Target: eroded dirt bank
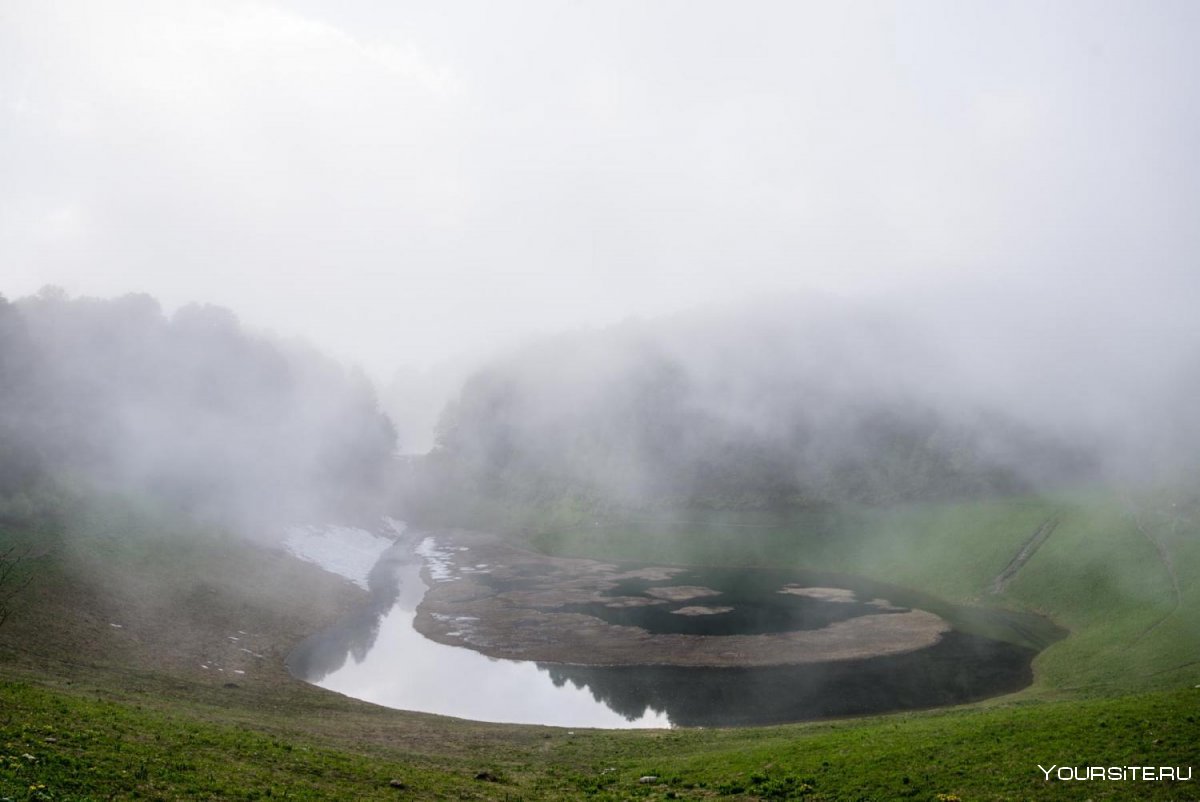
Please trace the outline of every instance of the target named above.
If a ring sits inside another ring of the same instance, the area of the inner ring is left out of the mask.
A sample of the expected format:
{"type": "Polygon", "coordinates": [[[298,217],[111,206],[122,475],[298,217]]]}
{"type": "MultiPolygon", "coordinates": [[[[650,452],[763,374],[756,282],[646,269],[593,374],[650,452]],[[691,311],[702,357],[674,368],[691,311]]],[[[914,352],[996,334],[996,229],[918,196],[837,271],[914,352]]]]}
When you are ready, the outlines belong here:
{"type": "MultiPolygon", "coordinates": [[[[510,545],[491,535],[457,530],[432,533],[419,549],[427,561],[423,575],[430,588],[418,610],[414,627],[428,638],[451,645],[468,647],[493,657],[546,662],[597,665],[655,665],[741,667],[814,663],[900,654],[932,646],[951,628],[943,619],[927,611],[898,608],[883,598],[867,601],[876,611],[813,629],[745,635],[654,634],[640,627],[615,624],[570,610],[577,605],[600,604],[613,609],[679,602],[689,605],[673,611],[685,617],[724,613],[718,593],[710,588],[671,583],[671,579],[687,569],[669,566],[641,566],[634,570],[595,560],[548,557],[510,545]],[[613,593],[631,578],[657,583],[642,594],[620,595],[613,593]]],[[[776,592],[835,601],[852,593],[842,589],[781,584],[776,592]]]]}

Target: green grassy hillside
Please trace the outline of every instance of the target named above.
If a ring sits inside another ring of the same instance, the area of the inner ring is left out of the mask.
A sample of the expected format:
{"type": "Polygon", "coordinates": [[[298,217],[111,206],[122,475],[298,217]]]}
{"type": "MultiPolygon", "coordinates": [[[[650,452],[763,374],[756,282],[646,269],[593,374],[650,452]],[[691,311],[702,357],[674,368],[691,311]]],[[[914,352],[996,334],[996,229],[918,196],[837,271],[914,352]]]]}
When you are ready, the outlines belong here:
{"type": "Polygon", "coordinates": [[[557,530],[537,542],[560,553],[690,562],[721,561],[800,565],[861,573],[943,596],[1045,613],[1072,632],[1037,658],[1035,687],[1015,696],[955,709],[757,729],[615,732],[493,725],[387,710],[328,693],[289,678],[281,662],[293,643],[354,607],[362,598],[354,586],[281,554],[214,531],[187,527],[116,500],[90,504],[70,529],[7,527],[0,541],[31,547],[21,569],[31,580],[0,633],[0,797],[19,799],[183,798],[594,799],[1197,799],[1195,782],[1046,782],[1037,765],[1191,766],[1200,754],[1200,682],[1194,575],[1198,564],[1193,508],[1176,499],[1072,497],[816,515],[805,521],[681,524],[628,525],[557,530]],[[1059,523],[998,595],[992,583],[1044,521],[1059,523]]]}

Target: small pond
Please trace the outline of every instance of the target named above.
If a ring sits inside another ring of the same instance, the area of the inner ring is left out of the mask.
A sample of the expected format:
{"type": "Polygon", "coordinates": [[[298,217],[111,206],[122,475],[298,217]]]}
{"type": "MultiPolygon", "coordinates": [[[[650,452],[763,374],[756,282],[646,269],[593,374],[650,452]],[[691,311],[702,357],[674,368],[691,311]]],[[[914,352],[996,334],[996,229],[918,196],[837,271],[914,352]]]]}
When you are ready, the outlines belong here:
{"type": "MultiPolygon", "coordinates": [[[[721,667],[670,665],[586,665],[587,654],[575,662],[542,662],[492,658],[472,649],[433,641],[413,629],[417,610],[428,589],[411,536],[384,552],[368,577],[370,600],[359,613],[302,643],[288,660],[293,674],[324,688],[390,707],[484,721],[600,728],[758,725],[958,704],[1018,690],[1032,682],[1031,661],[1040,649],[1063,633],[1035,616],[951,605],[915,592],[850,577],[809,572],[700,568],[677,569],[668,580],[630,578],[606,591],[618,604],[599,599],[563,606],[559,610],[658,635],[766,637],[805,629],[819,630],[853,618],[923,610],[943,619],[946,631],[922,648],[854,659],[822,661],[818,655],[801,664],[721,667]]],[[[501,592],[506,581],[485,576],[480,580],[501,592]]],[[[448,625],[467,630],[478,622],[465,619],[448,625]]]]}

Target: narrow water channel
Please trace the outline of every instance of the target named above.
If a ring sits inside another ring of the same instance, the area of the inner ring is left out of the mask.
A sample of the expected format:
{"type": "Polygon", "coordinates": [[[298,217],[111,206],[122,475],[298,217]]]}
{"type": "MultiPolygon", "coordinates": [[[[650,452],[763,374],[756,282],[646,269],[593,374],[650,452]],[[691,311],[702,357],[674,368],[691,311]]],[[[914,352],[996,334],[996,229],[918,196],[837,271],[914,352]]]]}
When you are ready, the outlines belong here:
{"type": "Polygon", "coordinates": [[[379,618],[373,646],[361,660],[350,657],[337,669],[312,681],[320,687],[393,708],[495,722],[610,728],[671,726],[665,714],[647,707],[635,713],[618,713],[587,690],[571,682],[557,681],[540,664],[489,658],[473,650],[445,645],[425,638],[412,627],[416,608],[426,590],[417,561],[398,565],[399,594],[393,606],[379,618]]]}

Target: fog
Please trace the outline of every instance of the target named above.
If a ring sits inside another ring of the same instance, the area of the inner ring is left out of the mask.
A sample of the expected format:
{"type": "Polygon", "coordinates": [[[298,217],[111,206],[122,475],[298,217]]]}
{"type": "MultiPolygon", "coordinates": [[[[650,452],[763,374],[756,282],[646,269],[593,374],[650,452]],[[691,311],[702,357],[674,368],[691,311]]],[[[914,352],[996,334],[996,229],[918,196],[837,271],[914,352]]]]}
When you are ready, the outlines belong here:
{"type": "MultiPolygon", "coordinates": [[[[427,463],[432,477],[414,493],[417,504],[449,489],[452,497],[484,497],[587,516],[615,507],[762,511],[780,512],[830,504],[880,505],[1063,490],[1099,484],[1132,487],[1194,475],[1200,450],[1200,419],[1194,402],[1200,379],[1200,342],[1187,314],[1164,304],[1096,321],[1072,313],[1068,301],[1015,320],[1009,300],[993,292],[988,300],[958,293],[925,298],[918,309],[817,297],[785,297],[547,338],[492,361],[472,376],[440,420],[436,447],[427,463]]],[[[454,505],[444,498],[434,504],[448,510],[454,505]]]]}
{"type": "Polygon", "coordinates": [[[304,336],[339,358],[359,362],[379,381],[557,331],[662,315],[738,299],[813,291],[914,309],[945,287],[968,287],[972,303],[946,322],[956,338],[967,323],[985,343],[1012,335],[1039,358],[1047,337],[1018,331],[1033,309],[1042,327],[1073,331],[1082,343],[1114,317],[1158,316],[1145,305],[1197,296],[1197,231],[1188,212],[1200,202],[1198,59],[1190,37],[1200,14],[1194,3],[758,3],[736,9],[720,3],[468,3],[410,4],[42,2],[15,0],[0,7],[0,251],[7,297],[29,295],[46,283],[100,298],[147,291],[171,311],[192,302],[217,304],[285,337],[304,336]],[[998,331],[975,326],[981,305],[998,331]]]}
{"type": "Polygon", "coordinates": [[[263,536],[282,524],[339,517],[349,521],[378,515],[386,495],[396,437],[366,378],[299,344],[276,341],[245,331],[229,310],[190,304],[168,317],[149,295],[129,295],[109,300],[72,298],[50,289],[12,304],[0,297],[0,523],[63,518],[80,498],[123,493],[179,516],[263,536]]]}
{"type": "MultiPolygon", "coordinates": [[[[1033,682],[1029,648],[1072,635],[1037,671],[1040,698],[1113,693],[1194,674],[1193,538],[1200,502],[1200,148],[1200,3],[1184,0],[714,2],[710,0],[389,3],[382,0],[3,0],[0,4],[0,533],[32,544],[23,555],[0,548],[0,565],[61,565],[70,627],[93,626],[188,665],[188,688],[218,653],[280,667],[280,639],[321,629],[362,591],[303,572],[288,531],[396,540],[369,577],[370,602],[341,629],[317,634],[314,677],[400,633],[384,673],[390,682],[426,629],[392,603],[425,587],[395,582],[438,567],[416,538],[484,532],[506,548],[463,569],[494,588],[493,639],[599,632],[572,609],[571,593],[593,593],[581,610],[639,611],[656,600],[617,600],[580,586],[560,565],[587,559],[642,562],[651,581],[656,565],[801,566],[920,588],[932,619],[951,601],[1037,611],[1056,634],[1020,647],[1010,675],[962,694],[915,696],[912,704],[954,703],[1033,682]],[[275,654],[238,641],[271,628],[275,654]],[[546,580],[547,596],[511,583],[532,575],[546,580]]],[[[910,693],[878,675],[939,681],[919,649],[885,661],[814,670],[803,683],[822,704],[776,707],[786,685],[739,679],[739,693],[784,719],[896,709],[824,702],[910,693]]],[[[558,666],[513,669],[556,686],[544,705],[591,696],[625,716],[647,703],[621,683],[654,689],[675,682],[669,664],[613,673],[585,664],[604,653],[581,638],[558,666]]],[[[1003,659],[982,615],[935,646],[951,682],[1003,659]]],[[[443,644],[426,663],[437,685],[473,683],[489,702],[498,689],[443,662],[452,651],[468,670],[496,668],[491,658],[443,644]]],[[[702,616],[669,633],[613,622],[631,638],[729,633],[708,620],[735,607],[691,605],[654,614],[702,616]]],[[[87,653],[103,640],[83,628],[75,666],[145,677],[144,666],[87,653]]],[[[723,688],[705,676],[671,690],[685,704],[723,688]]],[[[760,594],[779,606],[779,582],[760,594]]],[[[683,723],[722,723],[690,712],[683,723]]]]}
{"type": "MultiPolygon", "coordinates": [[[[491,4],[265,3],[7,2],[0,11],[0,293],[30,298],[48,283],[84,299],[147,293],[161,304],[161,324],[182,328],[194,303],[232,309],[252,336],[324,353],[367,371],[409,454],[435,447],[444,463],[500,465],[481,443],[508,426],[527,459],[554,449],[575,463],[599,456],[566,448],[580,426],[609,451],[585,472],[627,490],[660,481],[667,442],[682,444],[670,470],[698,478],[736,451],[755,477],[790,476],[808,489],[838,482],[848,453],[862,470],[884,450],[928,456],[927,485],[867,495],[876,500],[1023,487],[1175,469],[1200,431],[1191,408],[1200,374],[1192,301],[1200,296],[1199,235],[1188,212],[1200,205],[1198,58],[1188,36],[1200,18],[1194,3],[921,3],[757,4],[736,10],[719,3],[491,4]],[[507,405],[463,425],[463,412],[504,386],[507,405]],[[879,444],[900,432],[911,441],[903,450],[879,444]]],[[[190,448],[175,449],[179,408],[130,399],[118,407],[134,474],[177,450],[207,464],[252,441],[195,426],[190,448]]],[[[316,380],[294,398],[297,419],[326,405],[316,380]]],[[[87,362],[90,351],[64,347],[55,358],[87,362]]],[[[284,450],[279,465],[309,462],[284,450]]]]}

